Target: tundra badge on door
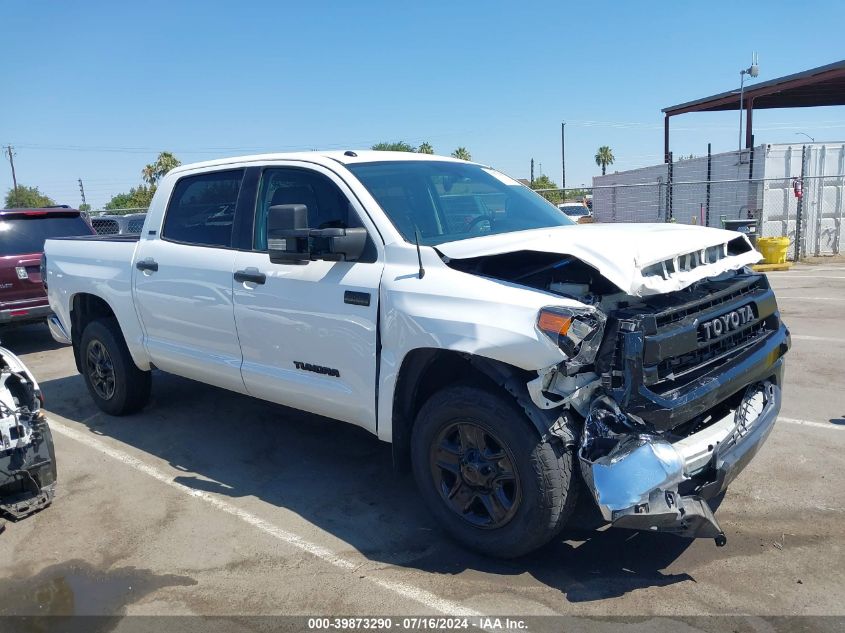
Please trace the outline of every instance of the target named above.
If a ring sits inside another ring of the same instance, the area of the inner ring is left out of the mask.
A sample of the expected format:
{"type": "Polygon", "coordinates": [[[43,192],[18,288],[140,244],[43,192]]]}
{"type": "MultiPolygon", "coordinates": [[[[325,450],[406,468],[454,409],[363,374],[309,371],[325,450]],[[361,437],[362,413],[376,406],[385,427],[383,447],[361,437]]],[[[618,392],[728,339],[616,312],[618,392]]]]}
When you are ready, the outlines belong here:
{"type": "Polygon", "coordinates": [[[327,375],[333,377],[340,377],[339,370],[331,368],[312,364],[298,361],[294,361],[295,367],[300,370],[310,371],[315,373],[327,375]]]}

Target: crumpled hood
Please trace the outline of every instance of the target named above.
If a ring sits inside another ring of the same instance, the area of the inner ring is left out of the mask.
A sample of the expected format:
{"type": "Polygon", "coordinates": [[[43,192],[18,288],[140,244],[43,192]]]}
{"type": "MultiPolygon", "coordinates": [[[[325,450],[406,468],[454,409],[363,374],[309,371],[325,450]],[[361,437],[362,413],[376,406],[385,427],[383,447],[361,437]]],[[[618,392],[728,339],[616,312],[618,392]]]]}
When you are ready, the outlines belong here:
{"type": "Polygon", "coordinates": [[[750,246],[747,237],[737,232],[714,228],[668,223],[605,223],[573,225],[491,235],[440,244],[435,248],[449,259],[464,259],[522,251],[546,252],[572,256],[597,269],[601,274],[627,294],[641,296],[667,293],[682,289],[697,281],[758,262],[763,257],[750,246]],[[734,255],[728,255],[728,243],[738,239],[743,240],[750,250],[734,255]]]}

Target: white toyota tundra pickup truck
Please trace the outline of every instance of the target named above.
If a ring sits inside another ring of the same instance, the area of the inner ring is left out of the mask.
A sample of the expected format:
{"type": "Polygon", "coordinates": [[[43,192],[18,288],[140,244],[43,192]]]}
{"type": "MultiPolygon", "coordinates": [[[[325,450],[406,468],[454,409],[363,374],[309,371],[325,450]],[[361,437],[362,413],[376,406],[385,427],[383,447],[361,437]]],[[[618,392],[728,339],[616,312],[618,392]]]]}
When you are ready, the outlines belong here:
{"type": "Polygon", "coordinates": [[[350,151],[265,155],[219,160],[179,167],[162,178],[140,236],[104,236],[47,240],[43,266],[52,311],[51,330],[57,340],[71,345],[90,394],[103,411],[117,416],[139,410],[148,401],[153,368],[357,425],[392,444],[396,465],[410,467],[426,505],[448,533],[469,547],[500,557],[519,556],[549,541],[568,522],[579,489],[592,497],[604,520],[615,526],[726,540],[709,505],[750,460],[771,431],[780,408],[784,359],[791,341],[766,278],[748,268],[761,258],[744,235],[723,230],[672,224],[576,224],[541,196],[492,168],[464,161],[416,154],[350,151]]]}

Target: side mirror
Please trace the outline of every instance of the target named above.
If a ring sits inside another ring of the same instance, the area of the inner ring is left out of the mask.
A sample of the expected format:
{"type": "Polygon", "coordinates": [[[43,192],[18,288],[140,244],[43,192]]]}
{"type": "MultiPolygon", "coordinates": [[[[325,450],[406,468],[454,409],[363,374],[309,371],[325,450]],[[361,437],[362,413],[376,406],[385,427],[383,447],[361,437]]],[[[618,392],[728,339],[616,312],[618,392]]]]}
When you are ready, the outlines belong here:
{"type": "Polygon", "coordinates": [[[356,261],[361,257],[365,249],[368,235],[365,228],[331,228],[310,231],[313,238],[312,253],[312,258],[334,261],[356,261]]]}
{"type": "Polygon", "coordinates": [[[363,255],[369,237],[365,228],[342,228],[308,229],[308,210],[305,204],[272,205],[268,210],[267,223],[267,240],[269,257],[272,263],[303,265],[316,260],[339,261],[356,261],[363,255]]]}
{"type": "Polygon", "coordinates": [[[268,210],[266,225],[267,242],[269,255],[271,263],[294,264],[307,264],[310,259],[309,243],[308,210],[306,205],[300,204],[272,205],[268,210]]]}

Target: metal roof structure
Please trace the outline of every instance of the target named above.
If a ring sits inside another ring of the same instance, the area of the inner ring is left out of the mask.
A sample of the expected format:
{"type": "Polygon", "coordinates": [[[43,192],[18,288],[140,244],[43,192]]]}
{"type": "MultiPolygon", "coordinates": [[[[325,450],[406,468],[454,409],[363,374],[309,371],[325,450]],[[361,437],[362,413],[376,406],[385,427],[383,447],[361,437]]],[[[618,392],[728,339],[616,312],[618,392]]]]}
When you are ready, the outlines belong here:
{"type": "Polygon", "coordinates": [[[834,63],[748,86],[744,90],[740,104],[740,88],[718,94],[668,107],[661,110],[665,114],[664,131],[665,160],[669,158],[669,117],[691,112],[708,112],[736,110],[745,107],[747,120],[745,142],[746,148],[750,148],[753,143],[752,113],[756,109],[787,108],[845,105],[845,59],[834,63]]]}

